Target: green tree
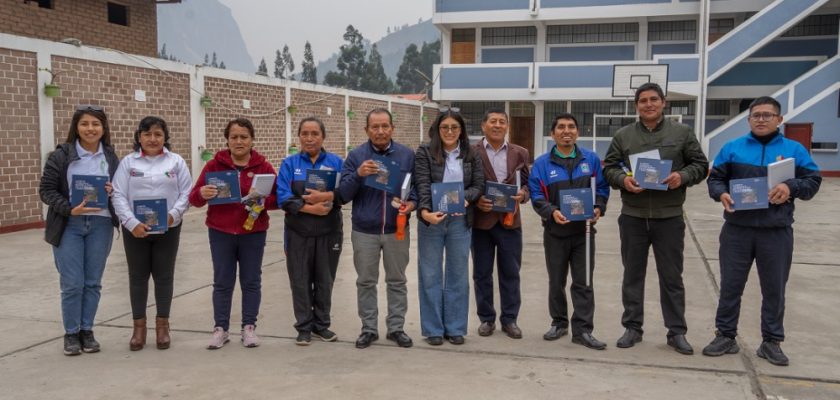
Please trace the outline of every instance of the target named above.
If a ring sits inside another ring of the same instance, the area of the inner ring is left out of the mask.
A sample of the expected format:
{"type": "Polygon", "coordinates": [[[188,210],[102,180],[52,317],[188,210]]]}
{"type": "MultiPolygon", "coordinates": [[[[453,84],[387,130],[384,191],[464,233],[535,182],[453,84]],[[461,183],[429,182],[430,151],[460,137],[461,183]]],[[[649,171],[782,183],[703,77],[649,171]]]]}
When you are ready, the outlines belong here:
{"type": "Polygon", "coordinates": [[[162,59],[169,59],[169,58],[168,54],[167,56],[166,43],[163,44],[158,56],[162,59]]]}
{"type": "Polygon", "coordinates": [[[216,52],[213,52],[212,55],[212,60],[210,66],[215,67],[213,68],[218,68],[218,63],[217,56],[216,52]]]}
{"type": "Polygon", "coordinates": [[[331,86],[339,87],[343,87],[354,90],[361,90],[361,80],[365,73],[365,63],[366,51],[363,44],[363,37],[361,33],[351,25],[349,24],[343,37],[347,43],[340,47],[340,53],[337,64],[338,71],[331,71],[326,74],[324,83],[331,86]]]}
{"type": "Polygon", "coordinates": [[[226,66],[223,60],[221,63],[220,61],[219,68],[222,69],[226,69],[226,66]]]}
{"type": "Polygon", "coordinates": [[[205,53],[204,57],[203,66],[209,66],[209,57],[207,53],[205,53]]]}
{"type": "Polygon", "coordinates": [[[301,81],[310,83],[317,84],[317,70],[310,42],[308,40],[305,45],[303,60],[301,65],[302,69],[301,77],[301,81]]]}
{"type": "Polygon", "coordinates": [[[361,80],[361,90],[369,92],[383,94],[393,92],[393,83],[386,75],[383,67],[381,54],[379,53],[376,43],[371,48],[369,57],[365,67],[364,75],[361,80]]]}
{"type": "Polygon", "coordinates": [[[422,69],[422,64],[421,55],[416,44],[412,43],[407,47],[401,64],[398,70],[396,83],[398,92],[407,94],[410,93],[421,93],[427,83],[415,72],[422,69]]]}
{"type": "Polygon", "coordinates": [[[279,49],[276,52],[274,66],[274,77],[282,79],[286,78],[285,77],[285,73],[286,67],[281,53],[279,49]]]}
{"type": "Polygon", "coordinates": [[[288,45],[284,45],[282,56],[283,63],[285,67],[285,71],[284,76],[289,79],[294,80],[293,72],[295,68],[295,65],[292,57],[289,51],[288,45]]]}
{"type": "Polygon", "coordinates": [[[256,73],[258,75],[268,76],[268,72],[266,63],[264,58],[262,58],[259,66],[256,73]]]}

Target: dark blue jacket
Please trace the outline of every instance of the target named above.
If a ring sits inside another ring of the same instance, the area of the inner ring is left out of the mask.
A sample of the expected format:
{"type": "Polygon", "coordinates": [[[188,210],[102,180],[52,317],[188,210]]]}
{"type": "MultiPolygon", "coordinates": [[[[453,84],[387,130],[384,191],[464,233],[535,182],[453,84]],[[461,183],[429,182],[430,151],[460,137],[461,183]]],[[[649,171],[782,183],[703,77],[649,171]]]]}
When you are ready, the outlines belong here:
{"type": "Polygon", "coordinates": [[[305,192],[306,173],[308,169],[328,169],[336,171],[341,171],[343,160],[335,154],[329,153],[322,149],[314,164],[311,161],[309,154],[303,152],[286,158],[283,162],[277,177],[277,202],[279,207],[286,211],[285,227],[291,229],[303,237],[319,236],[341,230],[343,225],[341,210],[342,200],[337,188],[334,192],[333,209],[325,216],[321,216],[300,212],[300,210],[304,205],[304,201],[301,197],[305,192]]]}
{"type": "Polygon", "coordinates": [[[780,133],[767,144],[762,144],[750,133],[725,144],[716,157],[709,177],[707,181],[710,197],[719,202],[721,194],[729,192],[729,183],[730,179],[750,178],[767,176],[767,164],[787,158],[795,158],[795,178],[785,182],[790,189],[790,198],[786,203],[778,205],[770,204],[767,209],[745,210],[732,213],[724,212],[724,217],[727,223],[750,227],[784,227],[793,224],[794,198],[809,200],[818,192],[821,182],[821,178],[818,168],[804,147],[798,142],[785,138],[780,133]]]}
{"type": "MultiPolygon", "coordinates": [[[[353,201],[352,214],[352,230],[368,234],[393,234],[396,230],[396,217],[399,211],[391,205],[391,201],[394,196],[381,190],[369,187],[364,184],[365,178],[357,174],[358,167],[365,161],[372,159],[374,154],[394,159],[400,165],[400,169],[403,174],[410,173],[414,170],[414,153],[411,149],[392,140],[389,148],[381,152],[376,150],[370,140],[351,151],[344,162],[341,174],[341,179],[339,188],[340,196],[344,202],[353,201]]],[[[416,204],[416,192],[412,189],[408,199],[416,204]]]]}
{"type": "Polygon", "coordinates": [[[604,178],[600,158],[593,152],[576,145],[576,156],[573,162],[574,167],[570,170],[565,168],[560,158],[554,154],[555,145],[546,153],[535,160],[528,181],[532,204],[535,210],[541,217],[543,221],[543,225],[548,232],[557,236],[569,236],[581,234],[585,234],[585,221],[574,221],[564,225],[557,224],[554,220],[552,215],[554,211],[559,209],[559,191],[564,189],[581,188],[588,188],[591,184],[590,180],[592,176],[596,177],[595,201],[594,206],[599,209],[602,217],[605,213],[610,191],[609,185],[604,178]]]}

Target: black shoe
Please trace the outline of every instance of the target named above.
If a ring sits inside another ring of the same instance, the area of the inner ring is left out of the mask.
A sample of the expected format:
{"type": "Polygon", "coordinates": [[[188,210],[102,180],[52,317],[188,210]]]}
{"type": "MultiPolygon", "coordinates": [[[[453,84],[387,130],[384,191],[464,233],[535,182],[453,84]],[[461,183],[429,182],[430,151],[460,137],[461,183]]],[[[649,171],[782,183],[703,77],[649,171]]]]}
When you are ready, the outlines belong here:
{"type": "Polygon", "coordinates": [[[515,322],[508,324],[502,324],[502,331],[506,333],[508,337],[515,339],[521,339],[523,336],[521,330],[515,322]]]}
{"type": "Polygon", "coordinates": [[[80,337],[78,333],[76,334],[64,334],[64,354],[68,356],[73,356],[81,354],[81,346],[80,337]]]}
{"type": "Polygon", "coordinates": [[[543,335],[543,339],[549,341],[556,340],[568,334],[568,329],[563,327],[557,326],[551,326],[551,328],[543,335]]]}
{"type": "Polygon", "coordinates": [[[589,348],[599,350],[603,350],[606,348],[606,344],[598,340],[594,337],[589,332],[585,332],[580,335],[572,337],[572,343],[579,344],[589,348]]]}
{"type": "Polygon", "coordinates": [[[439,336],[431,336],[426,339],[426,342],[430,345],[435,346],[439,346],[443,344],[443,337],[439,336]]]}
{"type": "Polygon", "coordinates": [[[100,344],[95,340],[94,336],[93,331],[89,330],[81,330],[79,333],[79,337],[81,344],[81,350],[86,353],[94,353],[100,351],[100,344]]]}
{"type": "Polygon", "coordinates": [[[685,335],[675,335],[667,337],[667,344],[675,349],[678,353],[686,355],[693,355],[694,352],[692,346],[688,342],[685,337],[685,335]]]}
{"type": "Polygon", "coordinates": [[[445,337],[451,344],[456,345],[461,345],[465,343],[465,340],[463,336],[450,336],[446,335],[445,337]]]}
{"type": "Polygon", "coordinates": [[[642,333],[636,330],[628,327],[622,337],[617,340],[616,346],[620,348],[629,348],[642,341],[642,333]]]}
{"type": "Polygon", "coordinates": [[[772,340],[765,340],[756,351],[758,357],[766,359],[769,362],[774,365],[781,366],[789,366],[789,360],[782,350],[778,341],[772,340]]]}
{"type": "Polygon", "coordinates": [[[738,353],[740,349],[735,339],[724,336],[719,333],[716,333],[716,337],[702,350],[702,354],[708,356],[720,356],[726,354],[734,354],[738,353]]]}
{"type": "Polygon", "coordinates": [[[378,334],[370,332],[362,332],[358,338],[355,343],[355,347],[359,349],[363,349],[369,347],[373,342],[378,340],[378,334]]]}
{"type": "Polygon", "coordinates": [[[401,331],[395,331],[387,334],[386,337],[389,340],[396,342],[399,347],[408,348],[413,346],[413,341],[405,332],[401,331]]]}
{"type": "Polygon", "coordinates": [[[326,328],[322,330],[316,330],[312,331],[312,336],[319,338],[325,342],[333,342],[337,340],[337,334],[326,328]]]}
{"type": "Polygon", "coordinates": [[[306,346],[310,345],[311,341],[311,333],[308,331],[300,331],[297,336],[295,343],[296,345],[301,346],[306,346]]]}
{"type": "Polygon", "coordinates": [[[493,322],[486,321],[481,323],[478,329],[478,334],[481,336],[488,336],[492,335],[495,329],[495,323],[493,322]]]}

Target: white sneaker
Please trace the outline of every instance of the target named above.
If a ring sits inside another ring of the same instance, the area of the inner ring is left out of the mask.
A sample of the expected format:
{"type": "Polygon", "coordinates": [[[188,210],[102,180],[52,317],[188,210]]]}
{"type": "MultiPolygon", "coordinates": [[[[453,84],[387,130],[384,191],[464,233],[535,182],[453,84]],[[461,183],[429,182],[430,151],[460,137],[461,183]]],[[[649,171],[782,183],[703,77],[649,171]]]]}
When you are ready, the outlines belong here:
{"type": "Polygon", "coordinates": [[[241,331],[241,341],[244,347],[249,348],[257,347],[260,345],[260,341],[258,337],[255,333],[255,325],[246,325],[241,331]]]}
{"type": "Polygon", "coordinates": [[[229,342],[229,333],[220,327],[214,327],[213,335],[207,347],[207,349],[213,350],[222,348],[225,344],[229,342]]]}

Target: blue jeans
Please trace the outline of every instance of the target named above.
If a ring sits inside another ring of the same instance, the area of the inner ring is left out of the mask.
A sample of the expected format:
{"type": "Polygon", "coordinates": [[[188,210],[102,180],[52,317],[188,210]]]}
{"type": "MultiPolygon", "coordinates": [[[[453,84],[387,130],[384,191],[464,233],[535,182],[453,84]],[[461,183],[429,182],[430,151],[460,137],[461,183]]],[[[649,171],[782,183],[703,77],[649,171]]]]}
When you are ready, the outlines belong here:
{"type": "Polygon", "coordinates": [[[232,304],[232,298],[237,276],[237,264],[238,264],[240,287],[242,294],[242,328],[246,325],[256,325],[261,299],[261,267],[266,241],[266,231],[237,235],[223,232],[209,228],[209,241],[214,271],[213,300],[215,327],[222,327],[225,331],[229,330],[230,316],[232,304]]]}
{"type": "Polygon", "coordinates": [[[466,336],[469,306],[469,281],[468,262],[470,249],[471,233],[464,216],[455,217],[450,215],[437,225],[418,223],[418,253],[419,297],[422,335],[426,337],[441,336],[466,336]]]}
{"type": "Polygon", "coordinates": [[[60,276],[61,304],[64,329],[67,334],[74,334],[82,330],[92,330],[100,298],[101,281],[113,239],[113,226],[110,217],[94,216],[70,216],[59,246],[53,246],[54,259],[60,276]]]}

